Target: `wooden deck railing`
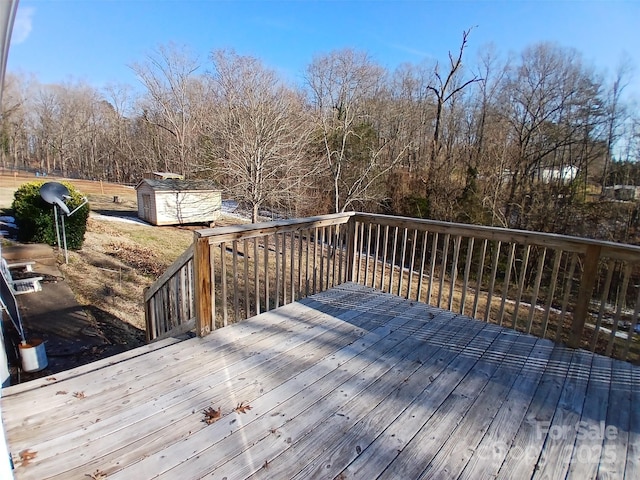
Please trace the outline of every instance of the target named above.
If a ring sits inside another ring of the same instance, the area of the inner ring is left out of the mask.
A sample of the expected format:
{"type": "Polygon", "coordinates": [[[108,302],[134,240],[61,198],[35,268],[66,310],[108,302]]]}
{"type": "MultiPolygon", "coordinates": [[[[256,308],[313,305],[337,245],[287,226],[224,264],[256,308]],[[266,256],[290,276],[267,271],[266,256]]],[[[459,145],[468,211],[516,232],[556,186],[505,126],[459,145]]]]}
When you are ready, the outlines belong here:
{"type": "Polygon", "coordinates": [[[640,247],[557,235],[369,214],[347,213],[294,220],[200,230],[195,233],[193,253],[186,252],[146,293],[147,328],[150,339],[194,328],[199,335],[205,335],[211,330],[327,289],[346,281],[352,281],[504,326],[619,358],[637,362],[640,358],[640,335],[637,331],[640,306],[640,247]]]}
{"type": "Polygon", "coordinates": [[[146,333],[147,341],[156,340],[170,336],[182,334],[195,328],[194,276],[193,259],[195,246],[191,245],[144,293],[146,333]]]}
{"type": "Polygon", "coordinates": [[[353,271],[354,281],[393,293],[522,331],[619,358],[637,360],[640,355],[640,335],[636,331],[640,306],[640,247],[558,235],[376,215],[357,214],[353,217],[356,241],[353,271]]]}
{"type": "Polygon", "coordinates": [[[320,292],[346,281],[349,263],[347,243],[350,214],[337,214],[303,219],[209,229],[197,231],[195,243],[196,305],[198,322],[197,333],[204,336],[211,330],[294,301],[314,293],[320,292]]]}

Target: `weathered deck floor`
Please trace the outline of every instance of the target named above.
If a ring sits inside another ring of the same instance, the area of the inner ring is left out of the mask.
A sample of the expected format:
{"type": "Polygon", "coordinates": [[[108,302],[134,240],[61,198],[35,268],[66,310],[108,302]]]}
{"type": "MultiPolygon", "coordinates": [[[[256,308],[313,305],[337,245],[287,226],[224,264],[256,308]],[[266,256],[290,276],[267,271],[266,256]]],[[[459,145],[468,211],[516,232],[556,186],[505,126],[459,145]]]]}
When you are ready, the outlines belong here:
{"type": "Polygon", "coordinates": [[[358,478],[365,479],[472,478],[640,478],[640,368],[586,352],[570,350],[542,340],[352,284],[348,284],[199,338],[177,342],[169,340],[42,380],[3,390],[2,412],[17,479],[76,478],[142,479],[249,478],[358,478]],[[210,426],[203,422],[203,408],[221,409],[221,418],[210,426]],[[245,413],[233,409],[245,404],[245,413]]]}

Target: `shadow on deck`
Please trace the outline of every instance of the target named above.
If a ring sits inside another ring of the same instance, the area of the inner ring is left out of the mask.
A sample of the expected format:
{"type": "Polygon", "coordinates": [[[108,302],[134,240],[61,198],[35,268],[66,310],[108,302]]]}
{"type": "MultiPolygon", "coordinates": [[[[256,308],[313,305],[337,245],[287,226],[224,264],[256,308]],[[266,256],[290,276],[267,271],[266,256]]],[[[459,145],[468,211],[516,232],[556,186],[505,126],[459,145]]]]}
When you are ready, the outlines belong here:
{"type": "Polygon", "coordinates": [[[43,379],[3,390],[2,412],[18,479],[73,478],[102,474],[115,478],[282,478],[535,478],[540,477],[595,478],[605,476],[638,478],[640,463],[640,368],[625,362],[564,346],[355,284],[349,283],[216,331],[206,337],[181,341],[168,339],[58,375],[53,382],[43,379]],[[203,409],[220,410],[220,418],[207,425],[203,409]]]}

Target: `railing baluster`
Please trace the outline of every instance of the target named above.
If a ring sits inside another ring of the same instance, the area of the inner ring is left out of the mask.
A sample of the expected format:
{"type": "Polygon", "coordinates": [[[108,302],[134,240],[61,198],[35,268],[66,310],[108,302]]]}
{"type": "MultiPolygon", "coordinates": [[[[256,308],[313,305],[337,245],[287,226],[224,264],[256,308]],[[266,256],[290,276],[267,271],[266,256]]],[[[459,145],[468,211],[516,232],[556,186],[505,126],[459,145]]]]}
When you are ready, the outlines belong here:
{"type": "Polygon", "coordinates": [[[376,226],[376,234],[375,253],[372,280],[371,287],[375,288],[376,284],[378,264],[380,259],[380,254],[379,256],[380,248],[380,234],[381,226],[379,222],[376,226]]]}
{"type": "Polygon", "coordinates": [[[254,268],[254,288],[255,310],[255,314],[258,315],[260,314],[260,300],[259,277],[259,257],[258,253],[259,251],[258,244],[258,240],[256,237],[253,241],[253,256],[254,260],[253,264],[254,268]]]}
{"type": "Polygon", "coordinates": [[[517,321],[520,304],[522,297],[528,264],[529,257],[530,253],[530,244],[525,245],[525,249],[522,261],[521,273],[520,278],[518,282],[518,290],[513,312],[512,317],[512,328],[516,329],[517,325],[517,321]]]}
{"type": "Polygon", "coordinates": [[[627,263],[625,267],[624,272],[622,287],[618,295],[617,307],[606,350],[606,356],[611,356],[622,312],[625,303],[628,285],[631,274],[631,264],[627,263]]]}
{"type": "Polygon", "coordinates": [[[297,288],[296,290],[298,299],[302,297],[302,273],[303,267],[302,269],[303,261],[303,232],[299,232],[297,236],[298,238],[298,256],[297,279],[297,288]]]}
{"type": "Polygon", "coordinates": [[[484,319],[485,322],[488,322],[492,305],[494,288],[497,274],[499,253],[500,253],[502,242],[497,240],[494,252],[492,258],[492,270],[490,280],[489,288],[487,294],[487,298],[484,319]]]}
{"type": "Polygon", "coordinates": [[[234,289],[233,295],[234,317],[234,321],[239,321],[238,310],[239,300],[238,283],[237,281],[238,277],[237,258],[238,260],[237,240],[234,240],[232,244],[232,269],[234,282],[233,283],[234,289]]]}
{"type": "Polygon", "coordinates": [[[306,252],[305,253],[305,296],[309,296],[310,292],[309,284],[310,282],[309,270],[310,262],[310,253],[311,231],[307,229],[307,234],[306,238],[305,247],[306,252]]]}
{"type": "Polygon", "coordinates": [[[573,283],[573,278],[578,257],[577,253],[574,253],[572,256],[568,274],[566,278],[566,281],[564,294],[560,316],[557,327],[555,341],[560,342],[561,338],[561,334],[564,328],[564,320],[567,312],[567,308],[570,297],[572,287],[573,283]]]}
{"type": "Polygon", "coordinates": [[[393,280],[395,273],[395,262],[397,250],[398,227],[396,226],[393,230],[393,239],[391,253],[389,271],[389,280],[388,284],[387,293],[392,293],[393,280]]]}
{"type": "MultiPolygon", "coordinates": [[[[210,328],[214,329],[217,328],[217,322],[216,322],[218,311],[217,313],[216,290],[216,285],[215,252],[216,250],[214,245],[209,245],[210,265],[210,285],[209,292],[211,304],[210,328]]],[[[193,283],[195,283],[195,272],[192,272],[193,276],[193,283]]],[[[195,316],[197,315],[196,311],[191,313],[195,316]]]]}
{"type": "Polygon", "coordinates": [[[450,290],[448,306],[448,310],[453,311],[453,302],[457,277],[457,273],[459,256],[460,247],[462,238],[460,235],[457,235],[455,240],[454,249],[450,278],[450,290]]]}
{"type": "Polygon", "coordinates": [[[338,245],[339,251],[338,249],[339,254],[338,283],[341,284],[346,280],[343,276],[343,268],[345,274],[347,270],[344,265],[345,249],[345,239],[344,230],[341,226],[337,226],[336,240],[338,245]]]}
{"type": "Polygon", "coordinates": [[[324,281],[325,247],[325,227],[322,227],[321,230],[320,253],[320,266],[319,277],[320,283],[319,287],[321,292],[325,290],[324,285],[324,281]]]}
{"type": "Polygon", "coordinates": [[[551,277],[551,281],[548,290],[548,300],[545,309],[542,326],[541,338],[546,338],[546,334],[550,318],[550,314],[555,292],[559,270],[560,265],[563,254],[562,250],[558,249],[555,253],[554,262],[551,277]]]}
{"type": "Polygon", "coordinates": [[[464,314],[465,305],[466,301],[466,297],[468,286],[470,271],[472,260],[474,244],[474,237],[469,237],[467,247],[467,253],[465,261],[465,266],[463,282],[461,295],[460,308],[460,314],[464,314]]]}
{"type": "Polygon", "coordinates": [[[270,246],[269,235],[265,235],[264,242],[264,280],[265,300],[264,305],[265,311],[270,311],[270,285],[269,256],[270,246]]]}
{"type": "Polygon", "coordinates": [[[368,229],[367,238],[366,258],[365,265],[365,270],[364,285],[368,287],[369,281],[368,283],[369,277],[369,269],[371,252],[370,251],[371,243],[371,239],[372,223],[367,224],[368,229]]]}
{"type": "Polygon", "coordinates": [[[441,307],[441,303],[444,291],[444,287],[445,281],[448,252],[450,240],[450,235],[451,234],[447,233],[444,238],[443,249],[441,260],[440,272],[439,287],[437,306],[439,308],[441,307]]]}
{"type": "Polygon", "coordinates": [[[332,248],[331,246],[332,269],[332,279],[331,286],[333,287],[337,285],[336,277],[337,261],[337,235],[336,226],[330,226],[331,236],[331,240],[332,248]]]}
{"type": "Polygon", "coordinates": [[[227,279],[226,256],[226,243],[222,242],[220,245],[221,263],[221,272],[222,300],[223,304],[222,308],[223,312],[223,317],[222,326],[224,327],[228,325],[228,301],[227,297],[228,293],[227,286],[227,279]]]}
{"type": "Polygon", "coordinates": [[[356,269],[356,283],[361,283],[362,269],[362,255],[364,228],[364,223],[360,222],[356,222],[356,236],[357,240],[356,242],[357,246],[356,251],[357,258],[356,269]]]}
{"type": "Polygon", "coordinates": [[[291,231],[290,236],[290,273],[289,277],[290,283],[290,303],[293,303],[295,300],[295,293],[296,289],[295,284],[295,257],[296,259],[295,252],[295,233],[291,231]]]}
{"type": "Polygon", "coordinates": [[[313,292],[315,295],[318,291],[317,289],[318,267],[318,245],[319,231],[318,227],[315,227],[314,232],[314,241],[313,264],[313,292]]]}
{"type": "Polygon", "coordinates": [[[279,308],[280,304],[281,280],[280,270],[281,272],[281,258],[280,241],[279,241],[281,234],[276,233],[274,236],[275,245],[274,243],[275,255],[275,283],[276,281],[275,290],[275,308],[279,308]]]}
{"type": "Polygon", "coordinates": [[[408,233],[408,229],[405,227],[403,230],[403,237],[402,244],[401,259],[399,267],[399,276],[397,290],[397,296],[401,296],[402,287],[404,274],[405,263],[406,257],[406,248],[408,233]]]}
{"type": "Polygon", "coordinates": [[[433,235],[431,256],[430,261],[430,265],[429,282],[428,286],[426,303],[431,305],[432,290],[435,271],[435,267],[437,254],[437,250],[438,238],[439,235],[436,231],[433,235]]]}
{"type": "Polygon", "coordinates": [[[506,300],[508,293],[513,262],[515,253],[516,245],[515,243],[512,243],[509,252],[503,285],[503,289],[501,301],[500,308],[498,316],[498,324],[502,326],[504,316],[506,300]]]}
{"type": "Polygon", "coordinates": [[[422,250],[421,255],[420,266],[420,270],[418,283],[416,295],[415,300],[419,301],[421,294],[423,283],[424,271],[426,256],[428,236],[428,232],[426,229],[423,233],[422,250]]]}
{"type": "Polygon", "coordinates": [[[286,232],[282,234],[281,256],[282,264],[282,280],[281,278],[282,286],[282,301],[281,305],[287,305],[287,287],[288,289],[287,280],[287,244],[287,238],[288,234],[286,232]]]}
{"type": "Polygon", "coordinates": [[[600,302],[599,310],[598,315],[596,322],[590,345],[590,350],[593,352],[596,346],[603,317],[610,290],[610,288],[615,268],[615,261],[610,259],[607,263],[607,274],[600,302]]]}
{"type": "Polygon", "coordinates": [[[329,227],[325,227],[326,251],[326,275],[325,290],[328,290],[331,286],[330,282],[331,266],[331,226],[327,226],[329,227]]]}
{"type": "Polygon", "coordinates": [[[389,225],[385,225],[384,238],[383,253],[382,262],[381,277],[379,290],[383,290],[383,286],[385,279],[385,273],[387,258],[388,235],[389,231],[389,225]]]}
{"type": "Polygon", "coordinates": [[[538,260],[536,277],[533,292],[531,298],[531,303],[527,322],[526,333],[530,335],[531,331],[535,312],[537,306],[539,291],[545,263],[547,249],[543,247],[542,252],[538,260]]]}
{"type": "Polygon", "coordinates": [[[408,281],[406,299],[411,298],[412,283],[412,279],[415,263],[416,246],[417,240],[417,230],[413,229],[412,247],[411,252],[411,257],[409,270],[408,277],[408,281]]]}
{"type": "Polygon", "coordinates": [[[248,245],[248,241],[245,237],[243,240],[243,252],[244,274],[244,281],[245,303],[245,319],[250,317],[249,296],[249,289],[250,291],[249,282],[249,269],[248,260],[249,252],[248,245]]]}
{"type": "Polygon", "coordinates": [[[477,275],[477,279],[475,292],[473,308],[471,316],[472,318],[476,318],[482,282],[484,270],[484,263],[487,249],[488,239],[484,239],[483,244],[481,251],[480,258],[477,275]]]}

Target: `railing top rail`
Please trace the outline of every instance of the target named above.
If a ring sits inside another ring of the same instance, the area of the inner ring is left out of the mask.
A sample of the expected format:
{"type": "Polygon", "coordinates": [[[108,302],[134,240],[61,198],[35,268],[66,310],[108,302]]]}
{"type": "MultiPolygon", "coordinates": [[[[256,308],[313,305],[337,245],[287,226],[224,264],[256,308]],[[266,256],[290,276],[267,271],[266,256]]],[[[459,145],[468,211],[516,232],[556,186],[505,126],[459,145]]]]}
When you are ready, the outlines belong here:
{"type": "Polygon", "coordinates": [[[477,238],[505,242],[535,245],[536,244],[572,252],[585,253],[588,246],[593,245],[601,247],[601,256],[636,262],[640,262],[640,246],[555,234],[467,224],[454,223],[432,220],[363,213],[355,213],[353,218],[357,221],[377,222],[386,225],[403,228],[411,228],[455,235],[470,236],[477,238]]]}
{"type": "Polygon", "coordinates": [[[258,237],[275,233],[281,233],[310,228],[344,224],[348,223],[350,218],[355,214],[352,212],[333,214],[311,217],[258,223],[233,226],[209,228],[195,231],[195,238],[209,238],[210,244],[214,244],[236,240],[258,237]]]}

